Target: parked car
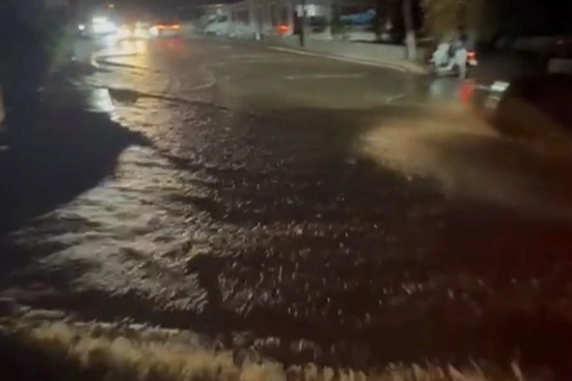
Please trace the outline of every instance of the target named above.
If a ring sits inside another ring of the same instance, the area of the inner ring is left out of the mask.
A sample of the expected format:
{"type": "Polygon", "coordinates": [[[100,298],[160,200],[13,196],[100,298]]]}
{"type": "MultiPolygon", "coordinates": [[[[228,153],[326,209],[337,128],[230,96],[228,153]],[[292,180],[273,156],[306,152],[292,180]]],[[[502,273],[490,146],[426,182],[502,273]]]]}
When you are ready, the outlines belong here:
{"type": "Polygon", "coordinates": [[[93,38],[98,38],[112,36],[117,34],[119,28],[116,22],[106,16],[98,16],[89,19],[83,22],[78,25],[78,30],[82,36],[93,38]]]}
{"type": "Polygon", "coordinates": [[[178,20],[172,19],[164,19],[157,22],[151,26],[150,31],[151,35],[155,37],[173,37],[180,36],[182,32],[182,26],[178,20]]]}
{"type": "Polygon", "coordinates": [[[125,20],[119,27],[118,32],[118,38],[123,39],[145,39],[150,37],[150,30],[151,26],[150,23],[145,22],[141,21],[129,21],[125,20]]]}
{"type": "Polygon", "coordinates": [[[227,17],[223,15],[219,15],[211,19],[206,25],[203,30],[205,34],[220,36],[229,34],[230,30],[230,23],[227,17]]]}

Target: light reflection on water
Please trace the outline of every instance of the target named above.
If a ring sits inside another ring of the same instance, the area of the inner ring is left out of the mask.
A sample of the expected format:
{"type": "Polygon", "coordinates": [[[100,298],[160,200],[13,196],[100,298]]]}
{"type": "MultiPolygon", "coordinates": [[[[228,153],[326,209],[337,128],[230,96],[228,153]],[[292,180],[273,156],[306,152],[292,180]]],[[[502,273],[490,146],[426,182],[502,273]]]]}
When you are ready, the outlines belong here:
{"type": "MultiPolygon", "coordinates": [[[[75,271],[71,283],[74,289],[89,289],[115,293],[137,292],[152,299],[157,298],[163,303],[182,308],[197,298],[197,293],[204,292],[195,285],[192,277],[185,276],[183,264],[188,254],[185,248],[197,233],[197,229],[191,230],[188,222],[189,214],[195,219],[202,219],[200,212],[193,213],[188,206],[184,207],[172,201],[171,197],[191,188],[172,165],[151,148],[143,147],[131,147],[122,153],[115,173],[96,187],[79,196],[70,203],[40,218],[35,226],[19,232],[19,240],[24,245],[33,238],[35,244],[52,242],[61,245],[59,249],[23,271],[30,275],[48,271],[65,274],[79,265],[84,266],[87,271],[75,271]]],[[[27,290],[33,297],[38,291],[27,290]]]]}
{"type": "Polygon", "coordinates": [[[115,110],[115,106],[111,97],[108,89],[102,88],[95,88],[87,91],[87,98],[86,102],[89,111],[96,112],[100,112],[109,113],[111,117],[115,110]]]}

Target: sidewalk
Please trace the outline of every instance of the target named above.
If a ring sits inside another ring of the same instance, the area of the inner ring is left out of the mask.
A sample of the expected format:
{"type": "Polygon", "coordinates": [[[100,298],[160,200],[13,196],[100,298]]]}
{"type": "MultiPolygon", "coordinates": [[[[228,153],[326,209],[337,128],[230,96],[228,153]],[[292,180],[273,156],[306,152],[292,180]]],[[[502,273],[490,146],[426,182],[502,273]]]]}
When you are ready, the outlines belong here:
{"type": "MultiPolygon", "coordinates": [[[[406,60],[405,55],[404,47],[391,45],[351,42],[345,42],[333,40],[324,40],[308,39],[305,47],[301,47],[297,36],[268,36],[260,40],[256,40],[247,38],[222,36],[194,35],[197,37],[222,41],[266,46],[270,49],[278,50],[296,54],[300,54],[350,62],[357,64],[387,68],[417,75],[427,75],[429,71],[426,65],[419,63],[406,60]]],[[[423,51],[418,53],[422,55],[423,51]]]]}
{"type": "Polygon", "coordinates": [[[424,75],[429,74],[429,70],[425,66],[418,63],[405,61],[401,62],[390,62],[374,61],[362,59],[351,58],[335,55],[323,54],[306,50],[302,47],[298,48],[293,48],[289,47],[287,48],[276,46],[269,46],[270,49],[298,54],[314,56],[329,59],[339,60],[359,64],[371,66],[382,67],[419,75],[424,75]]]}

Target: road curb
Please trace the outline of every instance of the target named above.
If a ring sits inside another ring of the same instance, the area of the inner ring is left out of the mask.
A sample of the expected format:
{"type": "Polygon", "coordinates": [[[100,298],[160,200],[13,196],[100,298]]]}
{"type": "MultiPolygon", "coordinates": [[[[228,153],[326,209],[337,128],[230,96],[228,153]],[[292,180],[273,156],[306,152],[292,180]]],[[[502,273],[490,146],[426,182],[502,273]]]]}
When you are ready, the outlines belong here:
{"type": "Polygon", "coordinates": [[[262,40],[258,41],[248,39],[225,37],[227,36],[215,36],[195,35],[193,36],[189,36],[190,39],[196,38],[200,39],[222,41],[232,43],[239,43],[263,47],[273,50],[286,52],[287,53],[303,55],[316,57],[369,66],[394,70],[404,73],[419,75],[428,75],[429,71],[421,65],[412,63],[406,63],[402,64],[358,59],[310,51],[300,48],[296,48],[273,45],[262,40]]]}
{"type": "Polygon", "coordinates": [[[266,46],[270,49],[289,53],[316,57],[335,60],[357,64],[376,67],[385,68],[402,72],[420,75],[424,75],[429,74],[427,70],[421,67],[414,67],[407,65],[402,65],[390,63],[364,60],[357,59],[340,56],[318,53],[300,49],[288,48],[277,46],[266,46]]]}

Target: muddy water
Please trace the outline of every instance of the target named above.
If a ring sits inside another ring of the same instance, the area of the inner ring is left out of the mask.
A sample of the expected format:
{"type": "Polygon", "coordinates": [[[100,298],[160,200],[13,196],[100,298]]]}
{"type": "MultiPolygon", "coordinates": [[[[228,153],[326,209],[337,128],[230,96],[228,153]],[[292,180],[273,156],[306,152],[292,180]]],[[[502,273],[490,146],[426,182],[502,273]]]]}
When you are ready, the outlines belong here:
{"type": "MultiPolygon", "coordinates": [[[[504,362],[519,349],[527,362],[567,364],[551,350],[555,341],[565,347],[570,336],[568,320],[571,229],[566,213],[566,183],[557,174],[566,172],[565,160],[547,172],[528,173],[528,168],[545,168],[541,156],[526,156],[533,166],[512,159],[520,149],[486,133],[446,129],[449,118],[394,106],[373,113],[314,109],[258,110],[228,108],[212,101],[211,94],[190,97],[181,84],[157,75],[148,88],[126,87],[132,80],[109,81],[109,74],[95,73],[84,90],[97,87],[85,97],[96,101],[90,112],[105,116],[105,122],[96,117],[89,139],[72,152],[67,144],[60,147],[68,157],[54,173],[88,162],[86,166],[58,178],[62,184],[89,175],[90,183],[16,231],[10,238],[29,259],[10,272],[1,294],[36,306],[62,308],[87,318],[104,319],[128,318],[152,324],[190,328],[213,336],[239,334],[252,344],[256,338],[273,338],[265,350],[282,360],[327,362],[361,367],[393,361],[414,361],[424,358],[452,360],[485,357],[504,362]],[[95,162],[110,149],[114,152],[110,166],[100,171],[95,162]],[[140,136],[111,149],[119,132],[140,136]],[[534,191],[547,178],[555,183],[534,191]],[[551,201],[551,193],[562,197],[551,201]]],[[[127,68],[128,76],[139,76],[138,69],[127,68]]],[[[31,168],[44,169],[38,162],[31,168]]]]}

